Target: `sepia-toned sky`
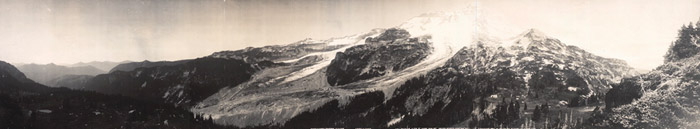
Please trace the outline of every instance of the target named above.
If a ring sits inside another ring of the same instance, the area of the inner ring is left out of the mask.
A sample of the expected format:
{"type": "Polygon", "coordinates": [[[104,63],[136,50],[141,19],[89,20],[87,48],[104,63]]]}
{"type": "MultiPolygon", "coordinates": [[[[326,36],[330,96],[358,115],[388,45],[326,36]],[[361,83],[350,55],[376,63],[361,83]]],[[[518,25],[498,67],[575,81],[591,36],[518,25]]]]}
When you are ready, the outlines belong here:
{"type": "Polygon", "coordinates": [[[694,0],[527,0],[208,0],[14,0],[0,0],[0,60],[16,63],[57,63],[61,64],[92,61],[155,60],[174,60],[201,57],[217,51],[242,49],[249,46],[258,47],[268,45],[286,44],[307,38],[324,39],[366,32],[374,28],[385,28],[397,26],[410,18],[427,12],[462,10],[472,5],[485,10],[491,15],[498,16],[498,20],[514,26],[514,30],[524,31],[529,28],[536,28],[570,45],[575,45],[598,55],[626,60],[632,66],[644,69],[650,69],[662,63],[662,57],[681,25],[700,19],[700,1],[694,0]]]}

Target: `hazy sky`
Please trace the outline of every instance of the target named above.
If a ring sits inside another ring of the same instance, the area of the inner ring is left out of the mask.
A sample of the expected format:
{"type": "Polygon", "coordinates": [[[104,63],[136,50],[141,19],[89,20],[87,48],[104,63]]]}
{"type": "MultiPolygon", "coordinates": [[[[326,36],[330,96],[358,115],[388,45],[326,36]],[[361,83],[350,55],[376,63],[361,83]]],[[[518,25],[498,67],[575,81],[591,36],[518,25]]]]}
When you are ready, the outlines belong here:
{"type": "Polygon", "coordinates": [[[426,12],[461,10],[471,5],[477,5],[477,9],[484,9],[491,15],[498,16],[504,21],[521,29],[536,28],[568,44],[577,46],[598,55],[623,59],[636,68],[650,69],[662,63],[662,57],[670,43],[674,40],[680,26],[700,19],[700,0],[627,0],[623,1],[607,0],[409,0],[219,0],[212,1],[178,0],[0,0],[0,60],[16,63],[73,63],[81,61],[172,60],[202,57],[217,51],[241,49],[250,46],[257,47],[267,45],[286,44],[307,38],[324,39],[366,32],[374,28],[385,28],[397,26],[408,19],[426,12]]]}

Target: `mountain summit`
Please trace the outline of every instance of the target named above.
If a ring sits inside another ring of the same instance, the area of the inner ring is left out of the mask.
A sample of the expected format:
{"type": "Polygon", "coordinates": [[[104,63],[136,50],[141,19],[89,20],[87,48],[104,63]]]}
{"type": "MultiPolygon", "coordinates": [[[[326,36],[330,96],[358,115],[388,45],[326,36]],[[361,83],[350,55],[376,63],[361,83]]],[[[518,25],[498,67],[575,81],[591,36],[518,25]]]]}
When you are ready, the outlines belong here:
{"type": "Polygon", "coordinates": [[[522,37],[526,37],[531,39],[540,41],[548,38],[548,36],[543,32],[542,32],[539,30],[532,28],[530,29],[524,33],[522,37]]]}

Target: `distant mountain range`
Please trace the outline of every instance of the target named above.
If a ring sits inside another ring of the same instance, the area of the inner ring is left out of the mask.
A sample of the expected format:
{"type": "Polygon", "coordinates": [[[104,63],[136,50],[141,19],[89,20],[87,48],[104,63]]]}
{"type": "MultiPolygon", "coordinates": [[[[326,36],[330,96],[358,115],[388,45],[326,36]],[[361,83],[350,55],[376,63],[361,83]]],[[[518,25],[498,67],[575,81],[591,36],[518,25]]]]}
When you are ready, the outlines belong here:
{"type": "Polygon", "coordinates": [[[47,64],[43,65],[39,64],[27,64],[19,66],[18,65],[18,69],[28,76],[26,77],[39,83],[50,86],[55,86],[55,80],[63,76],[70,75],[83,75],[94,76],[94,75],[106,73],[106,72],[92,66],[84,66],[70,67],[53,64],[47,64]]]}
{"type": "Polygon", "coordinates": [[[160,66],[169,66],[173,65],[182,64],[187,62],[190,60],[171,61],[161,61],[153,62],[146,60],[145,61],[139,62],[128,62],[122,63],[112,67],[108,70],[106,70],[110,72],[121,71],[126,71],[124,72],[132,71],[138,68],[144,68],[160,66]]]}
{"type": "Polygon", "coordinates": [[[67,65],[65,66],[73,67],[90,66],[94,67],[103,71],[111,71],[116,66],[120,64],[131,63],[132,61],[113,62],[108,61],[94,61],[90,62],[81,62],[73,64],[67,65]]]}
{"type": "Polygon", "coordinates": [[[141,62],[124,61],[120,62],[113,62],[105,61],[99,62],[95,61],[86,63],[82,62],[65,65],[59,65],[51,63],[49,64],[17,64],[19,70],[26,74],[28,78],[37,82],[48,86],[57,87],[80,88],[89,80],[96,76],[96,75],[108,73],[116,71],[132,71],[137,68],[146,67],[164,66],[186,63],[189,60],[175,61],[165,61],[151,62],[147,60],[141,62]]]}

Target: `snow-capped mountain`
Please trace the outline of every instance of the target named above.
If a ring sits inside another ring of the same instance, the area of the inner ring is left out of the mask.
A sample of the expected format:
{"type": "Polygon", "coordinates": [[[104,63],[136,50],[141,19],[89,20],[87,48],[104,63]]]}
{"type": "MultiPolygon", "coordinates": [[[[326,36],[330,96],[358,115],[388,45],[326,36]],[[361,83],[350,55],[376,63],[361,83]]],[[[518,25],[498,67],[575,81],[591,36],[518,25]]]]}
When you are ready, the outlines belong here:
{"type": "MultiPolygon", "coordinates": [[[[543,94],[541,100],[558,102],[576,97],[586,98],[603,93],[609,89],[611,84],[624,77],[637,74],[624,61],[596,56],[573,46],[569,46],[532,28],[512,38],[499,38],[504,36],[477,30],[486,29],[489,25],[469,11],[444,13],[430,13],[412,19],[394,29],[376,29],[368,33],[326,40],[306,40],[286,46],[273,46],[215,53],[210,57],[240,59],[252,62],[263,60],[287,63],[291,65],[266,69],[255,73],[251,80],[234,87],[226,87],[192,108],[193,112],[210,115],[215,118],[216,123],[235,126],[279,125],[306,111],[311,111],[335,100],[347,101],[357,95],[374,91],[381,91],[386,100],[396,96],[392,93],[408,80],[428,74],[446,74],[451,71],[458,75],[490,74],[503,69],[513,72],[513,79],[522,81],[514,84],[521,85],[518,98],[526,98],[531,94],[543,94]],[[546,93],[559,91],[563,94],[551,95],[543,95],[546,93]],[[534,93],[529,89],[538,89],[534,93]]],[[[442,80],[450,82],[455,80],[442,80]]]]}
{"type": "Polygon", "coordinates": [[[524,30],[522,34],[497,33],[498,25],[489,25],[482,16],[475,16],[474,9],[456,12],[430,13],[413,18],[394,28],[372,30],[366,33],[324,40],[305,39],[291,44],[217,52],[202,58],[169,62],[134,62],[116,66],[110,73],[95,76],[86,81],[79,80],[71,82],[81,83],[80,89],[90,90],[108,94],[118,94],[142,100],[160,102],[190,109],[193,113],[211,117],[218,124],[246,127],[258,126],[267,127],[293,128],[339,126],[348,122],[368,127],[417,126],[427,125],[440,126],[461,124],[473,127],[479,124],[494,126],[499,125],[488,121],[504,123],[519,120],[494,117],[504,113],[503,109],[516,108],[512,106],[504,107],[506,98],[514,105],[521,102],[539,104],[571,102],[573,106],[588,104],[589,100],[593,102],[621,78],[637,74],[624,61],[596,56],[574,46],[569,46],[535,29],[524,30]],[[298,125],[307,118],[324,119],[318,123],[298,125]],[[450,116],[449,120],[437,119],[442,115],[450,116]],[[413,123],[421,119],[433,119],[430,121],[413,123]],[[335,115],[326,111],[339,111],[335,115]],[[362,115],[373,115],[371,119],[362,115]],[[353,116],[348,118],[339,116],[353,116]]]}
{"type": "MultiPolygon", "coordinates": [[[[252,80],[236,87],[226,88],[194,107],[192,111],[212,115],[216,118],[218,123],[242,126],[257,125],[283,122],[299,113],[312,109],[330,100],[338,98],[349,97],[366,91],[383,90],[390,92],[406,80],[423,74],[443,64],[462,47],[473,42],[472,37],[477,34],[458,34],[458,32],[474,32],[467,29],[451,29],[454,33],[445,32],[444,35],[421,33],[429,31],[442,32],[450,29],[449,27],[469,27],[474,25],[475,17],[469,17],[470,11],[432,16],[426,15],[412,19],[397,28],[407,30],[413,38],[424,37],[430,45],[423,47],[430,47],[431,51],[416,55],[420,61],[409,63],[413,65],[400,66],[402,70],[397,69],[379,76],[375,75],[359,79],[350,79],[352,83],[346,82],[346,85],[332,87],[329,83],[327,74],[329,67],[334,61],[339,62],[343,58],[337,58],[339,52],[347,53],[347,49],[359,51],[356,53],[368,52],[375,49],[363,49],[358,47],[366,46],[375,39],[382,39],[381,35],[385,29],[375,29],[368,33],[325,40],[320,44],[335,45],[342,45],[342,47],[303,55],[294,55],[298,58],[278,60],[284,62],[297,61],[315,57],[317,61],[312,61],[307,64],[294,63],[297,65],[287,66],[264,70],[255,74],[252,80]]],[[[213,57],[221,57],[220,54],[214,54],[213,57]]],[[[359,72],[367,72],[366,69],[359,72]]],[[[372,55],[382,55],[380,54],[368,54],[372,55]]],[[[371,67],[369,64],[365,68],[371,67]]],[[[378,60],[382,57],[373,59],[378,60]]]]}

